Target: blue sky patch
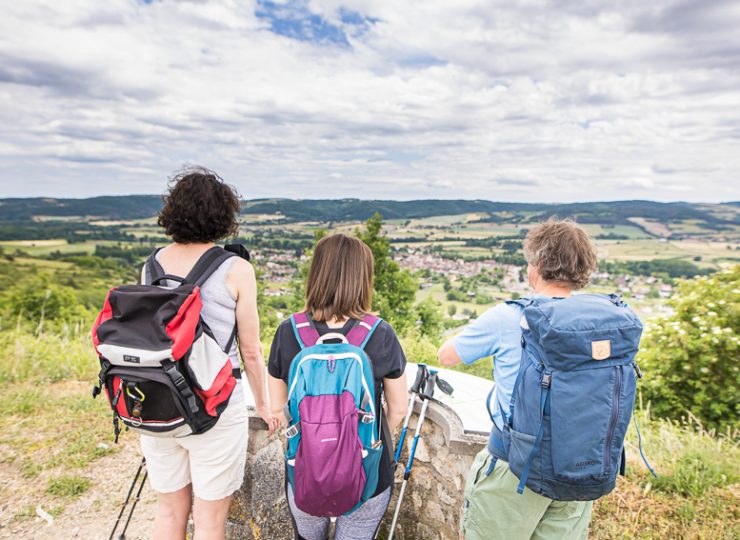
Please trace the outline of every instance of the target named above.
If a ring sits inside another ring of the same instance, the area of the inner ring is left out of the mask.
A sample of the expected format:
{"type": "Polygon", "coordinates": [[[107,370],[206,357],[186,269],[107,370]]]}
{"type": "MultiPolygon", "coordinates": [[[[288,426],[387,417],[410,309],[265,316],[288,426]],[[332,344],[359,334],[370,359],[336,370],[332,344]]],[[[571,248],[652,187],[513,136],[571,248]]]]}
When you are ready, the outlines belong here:
{"type": "Polygon", "coordinates": [[[325,20],[320,16],[311,12],[304,0],[292,0],[285,4],[280,4],[267,0],[258,0],[258,6],[255,13],[257,17],[270,23],[270,31],[276,34],[301,41],[338,45],[348,47],[349,43],[343,29],[325,20]]]}

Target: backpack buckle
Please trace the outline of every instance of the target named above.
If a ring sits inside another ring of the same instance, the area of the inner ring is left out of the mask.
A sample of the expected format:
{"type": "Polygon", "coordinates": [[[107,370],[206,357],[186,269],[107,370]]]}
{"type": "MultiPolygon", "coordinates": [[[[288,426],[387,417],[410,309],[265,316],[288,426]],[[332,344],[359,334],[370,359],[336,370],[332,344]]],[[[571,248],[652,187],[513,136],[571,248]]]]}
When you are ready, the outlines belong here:
{"type": "Polygon", "coordinates": [[[288,439],[290,439],[296,436],[300,433],[301,429],[299,423],[297,423],[287,429],[286,428],[285,434],[288,439]]]}
{"type": "Polygon", "coordinates": [[[541,385],[543,389],[549,388],[551,384],[551,378],[552,378],[551,374],[547,373],[545,373],[542,378],[541,385]]]}
{"type": "Polygon", "coordinates": [[[358,411],[359,416],[362,423],[367,424],[373,423],[375,419],[375,415],[372,414],[368,412],[362,411],[358,411]]]}

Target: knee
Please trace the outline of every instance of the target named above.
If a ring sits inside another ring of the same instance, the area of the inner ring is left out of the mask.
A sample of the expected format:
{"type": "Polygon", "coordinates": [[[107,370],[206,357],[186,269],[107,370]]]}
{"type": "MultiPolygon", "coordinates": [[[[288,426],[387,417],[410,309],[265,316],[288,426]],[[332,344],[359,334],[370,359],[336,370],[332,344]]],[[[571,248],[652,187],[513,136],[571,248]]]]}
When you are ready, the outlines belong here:
{"type": "Polygon", "coordinates": [[[196,534],[196,538],[200,538],[205,537],[209,538],[214,537],[220,538],[225,529],[229,505],[228,501],[218,504],[195,504],[193,510],[193,521],[196,534]]]}
{"type": "Polygon", "coordinates": [[[163,520],[167,521],[171,523],[182,524],[186,523],[190,512],[191,501],[189,496],[185,497],[160,496],[158,499],[157,509],[158,517],[163,520]]]}

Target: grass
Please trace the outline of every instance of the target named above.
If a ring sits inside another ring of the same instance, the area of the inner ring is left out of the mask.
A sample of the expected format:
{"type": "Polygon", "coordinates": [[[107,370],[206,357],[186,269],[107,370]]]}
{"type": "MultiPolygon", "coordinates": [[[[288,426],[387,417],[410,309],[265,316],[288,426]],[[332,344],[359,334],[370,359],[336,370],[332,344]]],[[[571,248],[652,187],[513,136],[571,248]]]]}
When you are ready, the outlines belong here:
{"type": "MultiPolygon", "coordinates": [[[[97,374],[97,361],[85,332],[33,334],[13,329],[0,333],[0,462],[16,466],[26,481],[35,484],[50,508],[81,495],[91,486],[86,471],[101,457],[116,451],[112,443],[108,406],[103,399],[91,400],[89,389],[97,374]]],[[[660,477],[651,478],[640,460],[635,429],[631,428],[627,437],[628,475],[619,479],[616,491],[595,503],[590,538],[597,540],[616,539],[740,539],[739,434],[712,434],[695,421],[683,424],[650,418],[649,407],[645,405],[637,414],[643,436],[644,451],[660,477]]],[[[410,336],[401,340],[408,359],[436,364],[436,344],[418,336],[410,336]]],[[[490,379],[491,361],[487,360],[455,369],[490,379]]],[[[21,519],[35,519],[29,509],[29,515],[21,519]]]]}
{"type": "Polygon", "coordinates": [[[74,475],[64,475],[50,480],[47,485],[46,492],[48,495],[67,499],[77,497],[89,489],[91,483],[89,479],[74,475]]]}
{"type": "Polygon", "coordinates": [[[90,391],[97,375],[98,364],[87,335],[65,336],[54,334],[32,335],[19,330],[0,332],[0,461],[15,464],[26,478],[33,478],[59,468],[67,470],[83,469],[99,458],[117,450],[112,444],[111,427],[108,421],[109,407],[103,398],[92,400],[90,391]]]}

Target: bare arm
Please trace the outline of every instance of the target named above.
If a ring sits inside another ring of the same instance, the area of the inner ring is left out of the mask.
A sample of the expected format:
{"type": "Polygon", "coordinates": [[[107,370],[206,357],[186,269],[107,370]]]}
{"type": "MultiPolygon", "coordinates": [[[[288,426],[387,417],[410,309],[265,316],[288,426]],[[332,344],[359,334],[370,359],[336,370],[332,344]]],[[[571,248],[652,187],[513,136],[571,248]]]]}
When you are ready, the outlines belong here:
{"type": "Polygon", "coordinates": [[[386,415],[390,431],[394,431],[403,419],[407,411],[408,391],[406,376],[405,373],[398,378],[393,379],[385,378],[383,380],[384,393],[387,406],[387,413],[386,415]]]}
{"type": "Polygon", "coordinates": [[[268,386],[270,401],[272,415],[276,417],[280,420],[281,424],[287,426],[288,423],[283,410],[288,401],[288,388],[286,384],[283,380],[274,377],[268,373],[268,386]]]}
{"type": "Polygon", "coordinates": [[[255,402],[255,406],[258,413],[268,425],[271,434],[277,427],[278,421],[270,412],[266,389],[266,372],[260,339],[259,317],[256,300],[257,296],[257,287],[254,269],[250,263],[242,259],[236,259],[231,268],[226,282],[229,288],[236,293],[236,316],[239,348],[247,377],[255,402]]]}
{"type": "Polygon", "coordinates": [[[462,361],[455,348],[452,339],[449,339],[441,346],[438,352],[438,359],[441,366],[450,367],[461,363],[462,361]]]}

